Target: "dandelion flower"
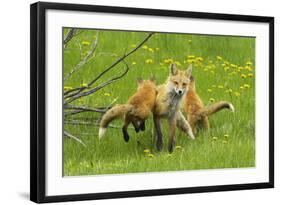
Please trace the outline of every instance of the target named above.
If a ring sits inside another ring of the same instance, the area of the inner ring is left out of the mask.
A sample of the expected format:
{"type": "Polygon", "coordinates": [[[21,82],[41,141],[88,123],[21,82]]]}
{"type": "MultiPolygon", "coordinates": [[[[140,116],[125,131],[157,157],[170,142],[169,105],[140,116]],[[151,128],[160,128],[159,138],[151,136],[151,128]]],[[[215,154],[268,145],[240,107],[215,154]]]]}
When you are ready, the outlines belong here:
{"type": "Polygon", "coordinates": [[[173,63],[173,59],[169,58],[171,59],[165,59],[164,62],[165,64],[169,64],[173,63]]]}
{"type": "Polygon", "coordinates": [[[250,73],[249,72],[248,77],[253,77],[253,75],[254,74],[250,73]]]}
{"type": "Polygon", "coordinates": [[[210,98],[209,100],[210,102],[214,102],[216,100],[214,98],[210,98]]]}
{"type": "Polygon", "coordinates": [[[111,96],[111,94],[109,93],[104,93],[104,96],[111,96]]]}
{"type": "Polygon", "coordinates": [[[244,84],[245,89],[246,88],[250,88],[250,85],[248,84],[244,84]]]}
{"type": "Polygon", "coordinates": [[[225,72],[226,71],[230,69],[230,67],[226,66],[227,67],[224,67],[225,72]]]}
{"type": "Polygon", "coordinates": [[[212,89],[207,89],[207,92],[213,92],[212,89]]]}
{"type": "Polygon", "coordinates": [[[219,89],[223,89],[225,87],[223,85],[219,85],[217,86],[219,89]]]}
{"type": "Polygon", "coordinates": [[[245,89],[244,86],[240,86],[240,90],[244,90],[245,89]]]}
{"type": "Polygon", "coordinates": [[[223,144],[227,144],[229,142],[227,140],[223,140],[223,144]]]}
{"type": "Polygon", "coordinates": [[[70,86],[64,86],[64,90],[71,90],[73,88],[70,86]]]}
{"type": "Polygon", "coordinates": [[[89,86],[85,83],[82,83],[81,85],[82,87],[86,87],[89,86]]]}
{"type": "Polygon", "coordinates": [[[146,50],[147,48],[148,50],[148,46],[147,45],[143,45],[142,48],[146,50]]]}
{"type": "Polygon", "coordinates": [[[213,137],[212,140],[216,141],[218,138],[219,137],[213,137]]]}
{"type": "Polygon", "coordinates": [[[147,64],[152,64],[153,62],[153,60],[152,59],[148,59],[144,62],[147,64]]]}
{"type": "Polygon", "coordinates": [[[138,64],[134,61],[133,60],[132,65],[135,65],[138,64]]]}
{"type": "Polygon", "coordinates": [[[150,150],[148,149],[144,149],[143,152],[146,153],[150,153],[150,150]]]}
{"type": "Polygon", "coordinates": [[[194,63],[196,61],[193,59],[189,59],[186,61],[190,64],[194,63]]]}
{"type": "Polygon", "coordinates": [[[190,59],[192,59],[196,57],[193,55],[190,55],[186,56],[190,59]]]}
{"type": "Polygon", "coordinates": [[[222,59],[222,57],[220,56],[215,57],[217,58],[217,60],[221,61],[222,59]]]}
{"type": "Polygon", "coordinates": [[[174,148],[178,149],[182,149],[182,147],[181,146],[177,146],[174,148]]]}
{"type": "Polygon", "coordinates": [[[234,95],[237,97],[241,95],[239,92],[234,92],[234,95]]]}
{"type": "Polygon", "coordinates": [[[246,78],[247,76],[245,74],[241,74],[241,78],[246,78]]]}
{"type": "Polygon", "coordinates": [[[228,89],[224,92],[231,93],[234,91],[232,89],[228,89]]]}
{"type": "Polygon", "coordinates": [[[181,66],[181,63],[178,61],[173,62],[178,66],[181,66]]]}
{"type": "Polygon", "coordinates": [[[90,42],[86,41],[82,41],[82,45],[88,46],[89,44],[90,46],[90,42]]]}
{"type": "Polygon", "coordinates": [[[227,134],[225,134],[224,137],[227,138],[230,136],[227,134]]]}
{"type": "Polygon", "coordinates": [[[246,63],[247,66],[251,66],[252,64],[253,63],[249,61],[247,62],[246,63]]]}
{"type": "Polygon", "coordinates": [[[154,49],[150,48],[148,48],[148,52],[149,51],[153,53],[154,51],[154,49]]]}
{"type": "Polygon", "coordinates": [[[203,59],[202,57],[197,57],[196,60],[200,62],[204,60],[203,59]]]}
{"type": "Polygon", "coordinates": [[[146,156],[150,157],[154,157],[154,154],[151,154],[151,153],[146,156]]]}

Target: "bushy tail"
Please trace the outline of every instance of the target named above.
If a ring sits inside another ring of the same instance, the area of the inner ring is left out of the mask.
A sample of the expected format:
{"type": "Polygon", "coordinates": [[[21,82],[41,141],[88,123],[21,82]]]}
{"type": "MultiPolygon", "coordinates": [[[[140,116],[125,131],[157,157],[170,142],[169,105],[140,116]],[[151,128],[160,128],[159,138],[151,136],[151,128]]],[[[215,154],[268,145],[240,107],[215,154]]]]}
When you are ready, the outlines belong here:
{"type": "Polygon", "coordinates": [[[132,105],[128,104],[125,104],[121,105],[117,105],[108,110],[103,116],[100,123],[99,134],[99,138],[101,138],[103,137],[110,122],[117,118],[123,117],[124,115],[130,111],[132,111],[133,107],[132,105]]]}
{"type": "Polygon", "coordinates": [[[224,101],[220,101],[220,102],[215,103],[207,106],[199,110],[199,114],[203,115],[204,116],[208,116],[213,114],[223,109],[228,109],[233,112],[234,112],[234,106],[229,102],[224,101]]]}

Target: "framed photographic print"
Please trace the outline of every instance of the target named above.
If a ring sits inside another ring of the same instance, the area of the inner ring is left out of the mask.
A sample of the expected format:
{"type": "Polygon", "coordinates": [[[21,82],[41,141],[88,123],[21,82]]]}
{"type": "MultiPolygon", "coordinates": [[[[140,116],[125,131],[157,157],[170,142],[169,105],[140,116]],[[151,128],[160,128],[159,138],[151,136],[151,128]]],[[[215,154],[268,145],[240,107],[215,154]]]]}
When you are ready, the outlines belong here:
{"type": "Polygon", "coordinates": [[[37,203],[48,202],[99,199],[221,191],[266,188],[274,188],[274,17],[269,17],[133,8],[39,2],[31,5],[31,142],[30,199],[37,203]]]}

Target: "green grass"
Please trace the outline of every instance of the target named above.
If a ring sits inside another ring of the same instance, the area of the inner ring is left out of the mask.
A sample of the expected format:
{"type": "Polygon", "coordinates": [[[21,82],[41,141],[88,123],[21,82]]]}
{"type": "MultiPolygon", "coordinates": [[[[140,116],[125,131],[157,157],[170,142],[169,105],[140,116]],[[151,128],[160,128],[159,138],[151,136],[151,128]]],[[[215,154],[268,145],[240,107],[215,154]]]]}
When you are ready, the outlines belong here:
{"type": "MultiPolygon", "coordinates": [[[[255,73],[254,69],[255,55],[255,38],[177,34],[167,34],[163,33],[153,35],[146,44],[147,47],[141,48],[126,59],[130,67],[129,72],[119,81],[108,86],[89,96],[73,102],[74,105],[82,105],[94,107],[105,107],[117,98],[116,103],[125,103],[129,97],[135,92],[137,85],[135,80],[139,77],[148,78],[154,73],[158,84],[164,83],[168,75],[168,61],[178,61],[179,67],[184,70],[193,58],[193,74],[196,80],[197,91],[206,105],[213,101],[226,100],[232,102],[235,108],[234,114],[226,110],[209,117],[211,129],[207,131],[201,131],[195,141],[189,139],[177,129],[177,149],[170,155],[167,150],[167,122],[163,120],[164,148],[162,152],[157,152],[154,143],[152,119],[147,120],[145,132],[136,134],[133,129],[129,129],[131,140],[127,143],[123,140],[121,129],[109,128],[103,140],[98,140],[98,126],[64,124],[64,129],[81,138],[87,144],[86,148],[80,144],[68,138],[64,140],[64,176],[80,175],[110,174],[123,173],[185,170],[224,168],[255,167],[255,73]],[[153,156],[149,157],[144,153],[144,149],[149,149],[153,156]],[[252,62],[252,65],[247,67],[247,62],[252,62]],[[194,54],[195,58],[189,56],[194,54]]],[[[92,59],[63,83],[65,87],[77,87],[84,83],[88,83],[104,69],[125,53],[129,51],[146,37],[148,33],[136,32],[85,30],[72,40],[64,51],[64,74],[66,75],[80,60],[87,53],[94,38],[98,36],[98,46],[92,59]]],[[[94,86],[124,71],[124,64],[120,63],[113,70],[102,77],[94,86]]],[[[95,113],[83,113],[71,117],[82,120],[88,118],[93,119],[100,116],[95,113]]],[[[113,125],[121,126],[121,120],[113,121],[113,125]]]]}

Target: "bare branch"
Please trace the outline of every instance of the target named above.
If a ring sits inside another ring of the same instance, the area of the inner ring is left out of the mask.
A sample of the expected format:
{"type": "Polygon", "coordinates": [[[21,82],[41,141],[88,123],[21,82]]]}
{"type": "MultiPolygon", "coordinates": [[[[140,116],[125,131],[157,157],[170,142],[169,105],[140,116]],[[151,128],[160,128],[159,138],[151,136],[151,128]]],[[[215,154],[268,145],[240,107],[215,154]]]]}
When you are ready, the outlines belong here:
{"type": "Polygon", "coordinates": [[[69,72],[64,78],[64,80],[66,80],[77,70],[87,62],[88,60],[92,55],[96,49],[97,48],[98,38],[98,34],[95,39],[95,41],[94,39],[91,45],[91,48],[87,55],[69,72]]]}
{"type": "Polygon", "coordinates": [[[68,97],[69,99],[65,101],[65,105],[79,98],[89,95],[93,93],[110,84],[115,82],[121,78],[125,75],[126,75],[129,70],[129,67],[125,61],[124,62],[126,66],[126,67],[125,71],[122,74],[111,79],[89,90],[82,93],[76,95],[70,98],[68,97]]]}
{"type": "Polygon", "coordinates": [[[65,131],[64,130],[64,135],[78,142],[84,146],[85,148],[86,146],[86,145],[82,140],[77,137],[76,137],[69,133],[65,131]]]}
{"type": "Polygon", "coordinates": [[[64,39],[64,48],[66,48],[68,42],[73,38],[75,31],[75,29],[73,28],[71,28],[66,35],[64,39]]]}
{"type": "Polygon", "coordinates": [[[67,94],[65,93],[65,98],[73,97],[73,96],[77,95],[94,84],[96,81],[106,73],[109,71],[126,58],[136,51],[146,42],[150,39],[153,34],[154,33],[150,33],[142,42],[128,53],[124,54],[123,56],[119,58],[112,64],[104,70],[86,86],[83,86],[79,88],[75,88],[71,90],[67,91],[67,94]],[[73,94],[66,96],[68,94],[71,93],[73,94]],[[74,93],[72,92],[76,92],[74,93]]]}

